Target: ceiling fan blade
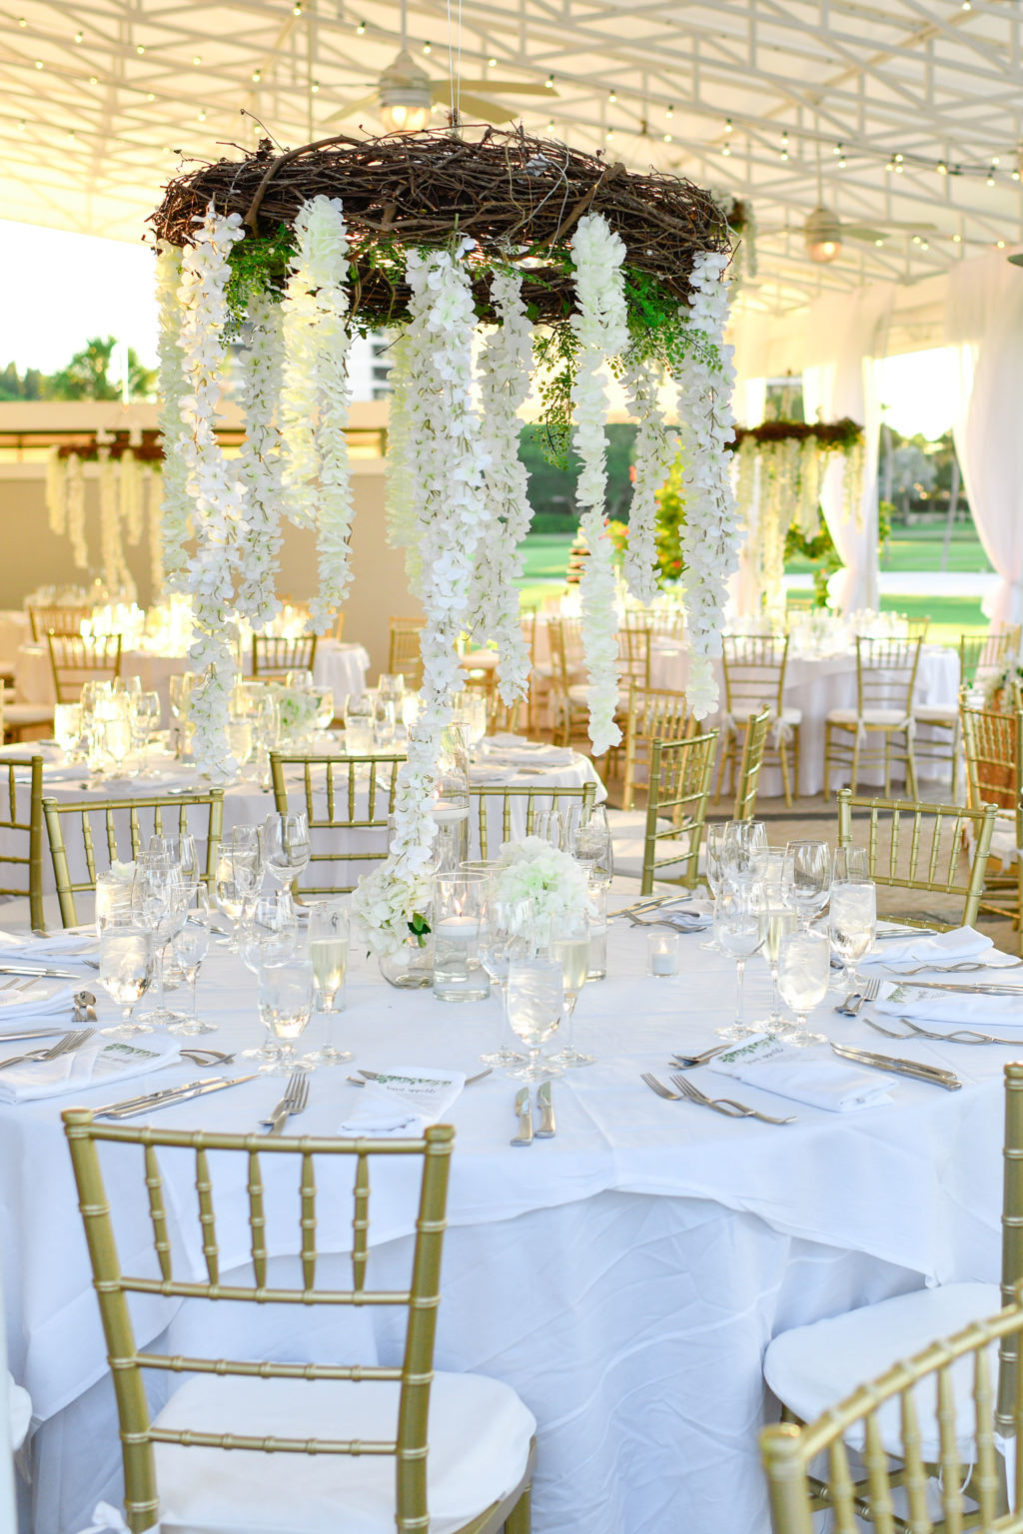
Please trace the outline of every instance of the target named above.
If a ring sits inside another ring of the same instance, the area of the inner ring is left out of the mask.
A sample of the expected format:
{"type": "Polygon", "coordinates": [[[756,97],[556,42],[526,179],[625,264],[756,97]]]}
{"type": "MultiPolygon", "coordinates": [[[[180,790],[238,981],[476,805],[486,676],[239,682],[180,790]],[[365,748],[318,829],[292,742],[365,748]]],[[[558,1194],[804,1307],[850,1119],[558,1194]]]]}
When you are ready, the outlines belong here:
{"type": "Polygon", "coordinates": [[[932,233],[936,234],[940,232],[939,226],[931,222],[921,221],[906,221],[876,220],[878,228],[913,233],[918,232],[922,234],[932,233]]]}
{"type": "Polygon", "coordinates": [[[875,228],[854,224],[842,224],[840,232],[842,239],[863,240],[872,242],[886,237],[886,232],[883,227],[875,228]]]}
{"type": "MultiPolygon", "coordinates": [[[[526,85],[511,81],[503,81],[478,79],[459,81],[460,92],[464,100],[466,91],[472,94],[490,95],[495,94],[510,94],[533,95],[545,97],[555,97],[559,94],[554,89],[548,90],[544,85],[526,85]]],[[[432,100],[436,103],[450,104],[453,83],[449,80],[437,80],[431,82],[430,88],[432,100]]]]}
{"type": "Polygon", "coordinates": [[[376,90],[370,94],[345,105],[324,119],[326,125],[346,119],[361,111],[369,111],[375,115],[379,115],[379,98],[376,90]]]}
{"type": "Polygon", "coordinates": [[[462,116],[470,119],[475,118],[498,125],[515,120],[519,114],[514,108],[507,107],[483,97],[462,91],[458,97],[459,105],[462,116]]]}

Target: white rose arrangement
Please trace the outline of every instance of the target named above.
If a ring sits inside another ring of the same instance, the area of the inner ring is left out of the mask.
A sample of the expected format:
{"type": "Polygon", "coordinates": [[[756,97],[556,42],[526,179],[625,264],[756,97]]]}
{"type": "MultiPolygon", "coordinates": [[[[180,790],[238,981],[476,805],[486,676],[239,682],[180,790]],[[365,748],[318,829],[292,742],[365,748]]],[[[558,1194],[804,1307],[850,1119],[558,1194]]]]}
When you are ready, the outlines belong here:
{"type": "Polygon", "coordinates": [[[538,837],[528,836],[521,841],[503,844],[499,856],[500,867],[492,874],[491,887],[496,898],[507,901],[523,901],[532,904],[534,920],[550,924],[553,931],[560,924],[577,921],[587,910],[588,878],[585,869],[571,856],[538,837]]]}

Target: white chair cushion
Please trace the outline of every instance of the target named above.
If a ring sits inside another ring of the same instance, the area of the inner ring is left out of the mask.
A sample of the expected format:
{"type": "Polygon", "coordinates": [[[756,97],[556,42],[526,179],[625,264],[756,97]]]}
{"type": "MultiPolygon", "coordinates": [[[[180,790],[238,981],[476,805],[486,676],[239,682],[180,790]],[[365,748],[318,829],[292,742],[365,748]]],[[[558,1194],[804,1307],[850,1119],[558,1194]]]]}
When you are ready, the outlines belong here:
{"type": "Polygon", "coordinates": [[[13,703],[4,705],[3,713],[5,724],[16,727],[52,723],[54,716],[53,705],[30,703],[13,703]]]}
{"type": "MultiPolygon", "coordinates": [[[[963,1283],[916,1291],[781,1334],[768,1347],[764,1362],[765,1380],[778,1399],[805,1422],[810,1422],[895,1363],[912,1357],[933,1341],[953,1335],[972,1322],[992,1316],[1003,1307],[997,1285],[963,1283]]],[[[953,1366],[954,1393],[964,1457],[974,1433],[975,1416],[972,1398],[973,1363],[968,1359],[953,1366]]],[[[916,1392],[925,1461],[939,1458],[933,1382],[916,1392]]],[[[897,1455],[901,1444],[898,1400],[886,1404],[877,1418],[886,1451],[897,1455]]],[[[848,1436],[853,1446],[862,1447],[862,1428],[848,1436]]],[[[997,1378],[992,1357],[992,1383],[997,1378]]]]}
{"type": "Polygon", "coordinates": [[[781,713],[781,723],[796,727],[802,723],[802,713],[801,709],[793,707],[783,707],[781,713]]]}
{"type": "Polygon", "coordinates": [[[896,709],[865,709],[862,714],[858,714],[856,709],[832,709],[827,715],[827,722],[853,728],[861,721],[867,727],[872,726],[882,728],[898,728],[905,726],[906,716],[903,711],[896,709]]]}
{"type": "Polygon", "coordinates": [[[1004,867],[1016,861],[1020,852],[1016,839],[1015,824],[1014,819],[1009,826],[997,823],[993,832],[990,848],[990,856],[999,860],[1004,867]]]}
{"type": "MultiPolygon", "coordinates": [[[[395,1458],[389,1455],[307,1455],[209,1449],[158,1444],[155,1448],[162,1534],[395,1534],[395,1458]]],[[[536,1420],[509,1386],[480,1375],[437,1373],[431,1390],[428,1463],[430,1534],[451,1534],[513,1491],[525,1473],[536,1420]]],[[[338,1381],[260,1380],[198,1376],[183,1384],[157,1417],[159,1426],[264,1436],[388,1440],[395,1438],[399,1384],[338,1381]]]]}
{"type": "Polygon", "coordinates": [[[913,716],[918,723],[929,723],[953,726],[958,723],[958,708],[955,704],[914,705],[913,716]]]}

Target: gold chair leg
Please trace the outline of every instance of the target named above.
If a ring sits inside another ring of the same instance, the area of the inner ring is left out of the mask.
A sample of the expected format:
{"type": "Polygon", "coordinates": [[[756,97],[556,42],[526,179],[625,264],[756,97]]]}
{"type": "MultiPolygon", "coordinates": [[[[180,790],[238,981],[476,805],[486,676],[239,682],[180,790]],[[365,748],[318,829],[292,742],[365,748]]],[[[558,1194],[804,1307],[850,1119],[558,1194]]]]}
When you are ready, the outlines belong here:
{"type": "Polygon", "coordinates": [[[906,769],[911,799],[916,803],[919,798],[914,751],[911,737],[907,736],[906,755],[906,769]]]}
{"type": "Polygon", "coordinates": [[[786,807],[792,808],[792,795],[788,763],[787,746],[783,740],[779,740],[778,750],[783,782],[783,791],[786,807]]]}
{"type": "Polygon", "coordinates": [[[830,790],[830,781],[831,759],[832,742],[831,735],[832,728],[830,723],[826,723],[825,730],[825,751],[824,768],[825,772],[824,793],[826,800],[829,796],[830,790]]]}
{"type": "Polygon", "coordinates": [[[859,724],[855,728],[855,736],[851,768],[851,781],[850,786],[851,792],[855,795],[857,791],[861,742],[859,724]]]}
{"type": "Polygon", "coordinates": [[[531,1534],[531,1486],[527,1486],[506,1521],[505,1526],[505,1534],[531,1534]]]}
{"type": "Polygon", "coordinates": [[[799,796],[801,789],[801,738],[800,734],[801,726],[797,724],[793,728],[793,776],[796,796],[799,796]]]}
{"type": "Polygon", "coordinates": [[[715,792],[712,803],[716,809],[720,800],[724,776],[731,749],[731,743],[725,743],[722,747],[718,768],[715,792]]]}

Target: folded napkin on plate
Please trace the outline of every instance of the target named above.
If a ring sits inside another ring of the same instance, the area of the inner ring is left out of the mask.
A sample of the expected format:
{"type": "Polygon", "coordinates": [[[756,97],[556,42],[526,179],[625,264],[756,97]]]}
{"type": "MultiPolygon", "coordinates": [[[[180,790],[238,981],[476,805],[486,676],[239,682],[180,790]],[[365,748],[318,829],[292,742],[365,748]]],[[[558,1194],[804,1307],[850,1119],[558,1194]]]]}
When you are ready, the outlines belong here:
{"type": "Polygon", "coordinates": [[[483,761],[520,767],[534,767],[540,769],[545,769],[571,765],[576,755],[571,749],[542,744],[533,747],[525,743],[518,747],[505,746],[491,747],[483,761]]]}
{"type": "Polygon", "coordinates": [[[95,1038],[80,1049],[48,1061],[27,1062],[0,1070],[0,1100],[16,1103],[62,1095],[101,1086],[109,1086],[178,1061],[180,1056],[177,1044],[166,1042],[138,1043],[95,1038]]]}
{"type": "Polygon", "coordinates": [[[493,762],[489,764],[483,762],[470,764],[469,777],[470,783],[479,786],[503,786],[511,782],[515,775],[514,768],[510,765],[502,770],[501,764],[493,762]]]}
{"type": "Polygon", "coordinates": [[[343,1137],[396,1138],[415,1137],[428,1125],[438,1122],[458,1098],[465,1083],[465,1075],[461,1072],[419,1067],[399,1067],[378,1074],[361,1092],[355,1109],[340,1126],[338,1133],[343,1137]]]}
{"type": "Polygon", "coordinates": [[[648,917],[637,912],[637,924],[641,926],[655,926],[667,923],[681,931],[694,932],[705,930],[713,924],[713,917],[695,907],[684,907],[680,909],[670,908],[666,909],[662,908],[655,909],[648,917]]]}
{"type": "Polygon", "coordinates": [[[942,965],[977,958],[993,948],[993,940],[966,926],[942,933],[907,936],[905,940],[894,939],[873,950],[859,961],[862,967],[874,966],[896,970],[930,964],[942,965]]]}
{"type": "Polygon", "coordinates": [[[36,1020],[45,1019],[64,1012],[70,1013],[75,986],[75,982],[59,979],[41,979],[23,988],[0,989],[0,1039],[6,1030],[36,1020]]]}
{"type": "Polygon", "coordinates": [[[741,1044],[708,1062],[708,1069],[780,1096],[828,1111],[843,1112],[874,1106],[889,1100],[894,1081],[891,1077],[845,1063],[822,1046],[795,1047],[769,1037],[760,1037],[741,1044]]]}
{"type": "Polygon", "coordinates": [[[10,960],[48,961],[52,959],[70,959],[94,955],[98,948],[98,941],[94,925],[90,925],[66,930],[53,936],[39,937],[26,933],[14,933],[0,930],[0,963],[10,960]]]}
{"type": "MultiPolygon", "coordinates": [[[[908,983],[893,982],[881,987],[881,993],[873,1005],[878,1012],[895,1017],[904,1016],[915,1021],[949,1023],[955,1025],[978,1025],[983,1029],[1003,1028],[1007,1026],[1023,1027],[1023,984],[1004,994],[977,993],[964,990],[949,990],[927,989],[908,983]]],[[[986,985],[1005,982],[983,977],[972,977],[986,985]]],[[[971,983],[971,976],[963,976],[960,983],[965,986],[971,983]]]]}

